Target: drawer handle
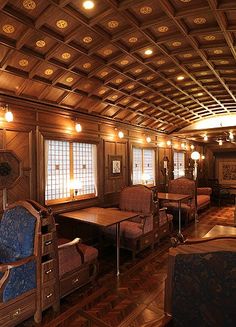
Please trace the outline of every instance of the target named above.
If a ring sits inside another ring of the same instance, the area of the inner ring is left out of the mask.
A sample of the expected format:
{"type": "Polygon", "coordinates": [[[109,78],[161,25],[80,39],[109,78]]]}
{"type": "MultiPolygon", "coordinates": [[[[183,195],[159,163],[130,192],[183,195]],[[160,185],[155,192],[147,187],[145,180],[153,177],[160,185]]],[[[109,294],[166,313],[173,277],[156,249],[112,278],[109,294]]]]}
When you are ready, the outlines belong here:
{"type": "Polygon", "coordinates": [[[20,313],[21,315],[21,310],[19,307],[12,315],[14,318],[18,316],[20,313]]]}
{"type": "Polygon", "coordinates": [[[48,300],[51,296],[52,298],[53,293],[49,293],[46,297],[48,300]]]}
{"type": "Polygon", "coordinates": [[[157,232],[155,235],[156,239],[158,236],[157,232]]]}
{"type": "Polygon", "coordinates": [[[145,244],[149,243],[149,240],[147,238],[145,241],[145,244]]]}
{"type": "Polygon", "coordinates": [[[164,233],[168,230],[164,229],[164,233]]]}
{"type": "Polygon", "coordinates": [[[47,241],[45,242],[45,246],[48,246],[52,244],[52,240],[47,241]]]}
{"type": "Polygon", "coordinates": [[[79,278],[75,278],[72,282],[72,284],[75,284],[79,282],[79,278]]]}
{"type": "Polygon", "coordinates": [[[51,273],[53,270],[54,269],[50,269],[46,271],[45,270],[45,274],[47,274],[47,275],[51,273]]]}

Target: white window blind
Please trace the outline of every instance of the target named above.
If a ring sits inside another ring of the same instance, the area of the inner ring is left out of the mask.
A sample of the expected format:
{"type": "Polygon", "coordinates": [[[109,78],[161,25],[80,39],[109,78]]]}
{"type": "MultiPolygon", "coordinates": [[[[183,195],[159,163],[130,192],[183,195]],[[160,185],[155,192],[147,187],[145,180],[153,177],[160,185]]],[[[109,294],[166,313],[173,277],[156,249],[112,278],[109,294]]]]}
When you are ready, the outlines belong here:
{"type": "Polygon", "coordinates": [[[174,179],[178,178],[185,175],[185,153],[183,152],[174,152],[174,179]]]}
{"type": "Polygon", "coordinates": [[[133,147],[133,184],[139,184],[154,185],[155,183],[155,151],[152,149],[147,149],[137,148],[133,147]]]}
{"type": "Polygon", "coordinates": [[[97,192],[96,182],[97,180],[97,160],[96,151],[97,153],[96,145],[92,144],[72,142],[65,141],[47,140],[45,143],[45,178],[46,176],[45,200],[47,204],[57,203],[74,199],[79,199],[85,196],[90,197],[96,196],[97,192]]]}

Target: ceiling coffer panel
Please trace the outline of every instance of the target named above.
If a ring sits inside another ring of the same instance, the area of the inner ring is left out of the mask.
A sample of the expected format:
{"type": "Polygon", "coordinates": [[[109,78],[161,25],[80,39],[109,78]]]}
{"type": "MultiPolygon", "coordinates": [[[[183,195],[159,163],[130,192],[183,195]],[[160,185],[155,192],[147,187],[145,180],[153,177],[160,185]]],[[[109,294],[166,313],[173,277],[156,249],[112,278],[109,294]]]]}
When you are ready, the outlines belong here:
{"type": "Polygon", "coordinates": [[[236,107],[236,2],[232,0],[148,0],[144,1],[130,0],[106,0],[94,1],[94,7],[90,9],[84,8],[84,1],[39,0],[0,1],[0,91],[7,94],[73,109],[79,112],[87,111],[89,113],[166,133],[171,133],[180,129],[205,117],[233,113],[236,107]]]}

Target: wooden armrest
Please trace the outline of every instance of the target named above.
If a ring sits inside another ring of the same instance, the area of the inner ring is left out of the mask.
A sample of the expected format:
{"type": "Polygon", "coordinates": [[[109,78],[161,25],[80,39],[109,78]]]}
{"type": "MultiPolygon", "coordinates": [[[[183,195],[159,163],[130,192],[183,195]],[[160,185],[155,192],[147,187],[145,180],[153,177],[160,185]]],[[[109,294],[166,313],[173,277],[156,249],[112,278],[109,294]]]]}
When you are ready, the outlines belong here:
{"type": "Polygon", "coordinates": [[[236,239],[236,236],[233,235],[229,236],[225,235],[223,236],[208,237],[204,238],[188,239],[186,239],[184,243],[182,245],[184,244],[189,245],[193,244],[202,243],[214,240],[221,239],[236,239]]]}
{"type": "Polygon", "coordinates": [[[35,258],[35,256],[32,256],[22,259],[19,260],[14,262],[11,262],[0,264],[0,271],[3,272],[7,270],[21,266],[29,262],[34,260],[35,258]]]}
{"type": "Polygon", "coordinates": [[[58,246],[58,249],[60,249],[72,246],[78,244],[80,242],[80,238],[75,238],[75,239],[69,242],[62,244],[58,246]]]}

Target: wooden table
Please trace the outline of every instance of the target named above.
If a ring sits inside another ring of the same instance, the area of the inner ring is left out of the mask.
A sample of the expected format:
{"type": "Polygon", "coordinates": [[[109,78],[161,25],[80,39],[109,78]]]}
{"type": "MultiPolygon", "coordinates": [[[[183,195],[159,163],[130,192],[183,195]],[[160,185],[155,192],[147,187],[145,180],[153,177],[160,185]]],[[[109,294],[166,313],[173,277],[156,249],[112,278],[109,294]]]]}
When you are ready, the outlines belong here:
{"type": "Polygon", "coordinates": [[[183,200],[187,200],[191,198],[191,196],[189,195],[184,194],[166,193],[159,193],[158,191],[158,199],[162,200],[166,200],[171,201],[178,202],[178,210],[179,216],[178,214],[179,222],[179,226],[178,235],[180,238],[184,238],[183,237],[181,230],[181,203],[183,200]]]}
{"type": "Polygon", "coordinates": [[[209,237],[226,236],[236,236],[236,227],[226,226],[219,225],[215,225],[205,236],[204,234],[204,238],[209,237]]]}
{"type": "Polygon", "coordinates": [[[120,253],[119,255],[120,249],[120,222],[133,218],[137,216],[137,214],[133,212],[117,210],[115,209],[95,207],[89,208],[67,212],[60,214],[60,217],[68,218],[95,225],[102,227],[107,227],[112,225],[116,225],[116,239],[117,273],[117,277],[120,274],[119,269],[120,253]]]}

